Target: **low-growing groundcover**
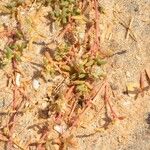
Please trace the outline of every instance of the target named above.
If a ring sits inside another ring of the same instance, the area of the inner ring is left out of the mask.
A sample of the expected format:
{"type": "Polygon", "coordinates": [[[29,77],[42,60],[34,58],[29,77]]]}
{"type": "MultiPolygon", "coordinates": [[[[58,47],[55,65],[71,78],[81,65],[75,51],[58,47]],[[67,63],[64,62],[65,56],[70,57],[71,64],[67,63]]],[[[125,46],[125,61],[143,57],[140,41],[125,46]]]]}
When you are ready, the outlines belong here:
{"type": "MultiPolygon", "coordinates": [[[[107,73],[104,68],[107,63],[107,58],[113,56],[101,48],[100,29],[100,16],[106,13],[97,0],[91,0],[87,1],[77,0],[11,0],[5,1],[0,4],[0,15],[7,17],[10,22],[4,22],[1,26],[1,30],[0,35],[4,43],[0,52],[0,68],[5,72],[6,82],[6,86],[12,93],[10,102],[3,114],[6,118],[1,121],[0,134],[0,138],[4,143],[7,149],[17,148],[26,150],[27,149],[59,149],[78,148],[78,142],[74,134],[80,127],[84,128],[84,122],[86,119],[87,115],[91,110],[95,110],[95,115],[89,119],[89,123],[104,109],[107,120],[103,127],[101,128],[95,128],[95,132],[99,132],[103,128],[107,129],[117,120],[122,120],[126,117],[115,112],[113,108],[111,98],[114,94],[111,86],[108,81],[107,77],[107,73]],[[32,115],[33,123],[20,130],[18,127],[24,120],[24,116],[28,113],[32,115]],[[21,138],[19,132],[24,132],[29,129],[31,133],[28,133],[21,138]],[[48,30],[39,28],[40,24],[44,24],[48,30]],[[27,66],[32,66],[33,72],[27,66]],[[98,101],[98,108],[96,106],[98,101]],[[35,96],[39,94],[41,96],[35,96]]],[[[140,87],[136,90],[137,94],[144,92],[143,80],[141,78],[140,87]]],[[[145,74],[149,82],[149,75],[146,69],[145,74]]],[[[148,86],[146,90],[150,88],[148,86]]]]}

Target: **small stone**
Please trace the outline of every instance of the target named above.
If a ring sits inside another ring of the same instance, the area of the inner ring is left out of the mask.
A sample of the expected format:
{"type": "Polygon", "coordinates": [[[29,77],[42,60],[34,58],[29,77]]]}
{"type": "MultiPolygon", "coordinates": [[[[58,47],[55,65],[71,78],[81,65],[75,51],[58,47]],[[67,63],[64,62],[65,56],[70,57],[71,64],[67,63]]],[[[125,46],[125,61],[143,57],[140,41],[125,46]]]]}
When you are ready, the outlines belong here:
{"type": "Polygon", "coordinates": [[[25,104],[25,107],[29,107],[30,105],[29,101],[28,103],[27,101],[25,104]]]}
{"type": "Polygon", "coordinates": [[[117,87],[119,86],[113,83],[110,83],[112,90],[118,90],[119,88],[117,87]]]}
{"type": "Polygon", "coordinates": [[[136,56],[137,61],[138,60],[140,60],[142,59],[138,56],[136,56]]]}
{"type": "Polygon", "coordinates": [[[131,103],[131,102],[127,100],[126,99],[123,103],[124,106],[128,108],[130,107],[131,103]]]}
{"type": "Polygon", "coordinates": [[[54,130],[61,134],[64,133],[64,130],[65,132],[67,128],[66,125],[55,125],[54,128],[54,130]]]}
{"type": "Polygon", "coordinates": [[[127,71],[126,74],[127,77],[130,77],[131,75],[129,71],[127,71]]]}
{"type": "Polygon", "coordinates": [[[49,103],[44,101],[43,103],[42,101],[41,108],[42,109],[46,109],[48,107],[49,103]]]}
{"type": "Polygon", "coordinates": [[[33,79],[33,85],[32,83],[34,90],[38,90],[40,86],[40,84],[39,80],[35,79],[33,79]]]}
{"type": "Polygon", "coordinates": [[[107,122],[103,119],[100,119],[98,122],[99,126],[105,126],[103,125],[107,122]]]}
{"type": "Polygon", "coordinates": [[[17,73],[16,76],[16,84],[19,88],[20,86],[20,77],[21,77],[20,73],[17,73]]]}

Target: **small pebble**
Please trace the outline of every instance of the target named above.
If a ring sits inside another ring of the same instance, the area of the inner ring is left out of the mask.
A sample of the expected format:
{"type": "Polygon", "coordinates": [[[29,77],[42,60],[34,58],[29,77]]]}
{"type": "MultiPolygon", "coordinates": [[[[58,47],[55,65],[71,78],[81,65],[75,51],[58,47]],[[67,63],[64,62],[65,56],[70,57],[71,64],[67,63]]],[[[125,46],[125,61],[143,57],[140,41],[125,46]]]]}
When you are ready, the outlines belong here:
{"type": "Polygon", "coordinates": [[[33,79],[33,86],[34,90],[38,90],[40,86],[40,84],[39,80],[35,79],[33,79]]]}
{"type": "Polygon", "coordinates": [[[25,107],[29,107],[30,105],[29,101],[28,103],[27,101],[25,104],[25,107]]]}
{"type": "Polygon", "coordinates": [[[127,77],[130,77],[131,75],[129,71],[127,71],[126,74],[127,77]]]}
{"type": "Polygon", "coordinates": [[[131,103],[131,102],[126,100],[126,101],[123,102],[123,105],[128,108],[130,107],[131,103]]]}
{"type": "Polygon", "coordinates": [[[110,83],[112,90],[118,90],[119,88],[117,87],[119,86],[115,84],[110,82],[110,83]]]}
{"type": "Polygon", "coordinates": [[[20,73],[17,73],[16,76],[16,84],[19,88],[20,86],[20,77],[21,77],[20,73]]]}
{"type": "Polygon", "coordinates": [[[54,128],[54,130],[61,134],[65,132],[63,131],[66,131],[67,127],[64,125],[55,125],[54,128]]]}
{"type": "Polygon", "coordinates": [[[42,109],[46,109],[48,107],[49,103],[44,101],[43,103],[42,101],[41,108],[42,109]]]}
{"type": "Polygon", "coordinates": [[[138,56],[136,56],[137,61],[138,60],[140,60],[142,59],[138,56]]]}

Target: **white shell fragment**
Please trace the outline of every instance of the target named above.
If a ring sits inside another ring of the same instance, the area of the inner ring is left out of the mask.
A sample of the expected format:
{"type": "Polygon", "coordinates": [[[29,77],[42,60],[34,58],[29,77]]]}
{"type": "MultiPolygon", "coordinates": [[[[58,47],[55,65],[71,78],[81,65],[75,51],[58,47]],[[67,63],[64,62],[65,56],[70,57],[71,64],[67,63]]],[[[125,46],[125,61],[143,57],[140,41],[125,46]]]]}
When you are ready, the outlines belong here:
{"type": "Polygon", "coordinates": [[[20,82],[20,77],[21,77],[20,73],[17,73],[16,76],[16,84],[19,88],[20,86],[21,83],[20,82]]]}
{"type": "Polygon", "coordinates": [[[64,125],[55,125],[54,128],[54,130],[61,134],[65,132],[63,131],[66,131],[67,127],[64,125]]]}
{"type": "Polygon", "coordinates": [[[32,85],[34,89],[34,90],[38,90],[40,86],[40,84],[39,80],[35,79],[33,79],[33,81],[32,85]]]}

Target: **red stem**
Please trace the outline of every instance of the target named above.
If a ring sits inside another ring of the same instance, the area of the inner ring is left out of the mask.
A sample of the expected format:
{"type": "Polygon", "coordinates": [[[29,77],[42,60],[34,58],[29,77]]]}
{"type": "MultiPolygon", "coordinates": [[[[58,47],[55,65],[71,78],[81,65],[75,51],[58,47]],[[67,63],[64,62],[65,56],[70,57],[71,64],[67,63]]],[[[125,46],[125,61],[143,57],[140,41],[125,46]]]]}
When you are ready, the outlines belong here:
{"type": "MultiPolygon", "coordinates": [[[[12,103],[13,110],[16,110],[17,104],[16,105],[17,90],[17,86],[15,80],[16,75],[17,63],[15,58],[16,57],[12,58],[12,65],[14,78],[13,81],[14,88],[13,86],[13,103],[12,101],[13,105],[12,103]]],[[[8,145],[7,145],[9,150],[11,150],[13,146],[12,135],[13,133],[16,120],[16,113],[14,113],[10,120],[10,124],[11,123],[13,124],[9,127],[8,125],[8,127],[10,131],[9,132],[9,136],[10,136],[8,141],[8,145]]]]}
{"type": "Polygon", "coordinates": [[[105,88],[104,100],[105,106],[107,103],[109,107],[112,115],[113,119],[118,118],[110,103],[109,98],[110,96],[108,94],[108,85],[106,85],[105,88]]]}
{"type": "Polygon", "coordinates": [[[95,14],[95,24],[96,28],[95,26],[96,31],[96,33],[95,31],[96,37],[95,38],[97,47],[101,46],[100,45],[99,36],[98,38],[99,32],[99,27],[98,23],[99,25],[99,20],[98,9],[98,5],[97,0],[94,0],[95,14]]]}
{"type": "Polygon", "coordinates": [[[13,110],[17,109],[16,108],[16,102],[17,90],[17,86],[15,80],[16,75],[17,63],[15,58],[13,58],[12,61],[13,75],[14,75],[13,84],[14,85],[13,90],[13,110]]]}

